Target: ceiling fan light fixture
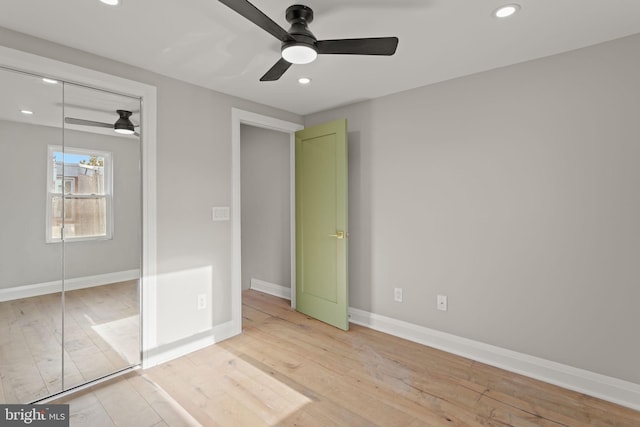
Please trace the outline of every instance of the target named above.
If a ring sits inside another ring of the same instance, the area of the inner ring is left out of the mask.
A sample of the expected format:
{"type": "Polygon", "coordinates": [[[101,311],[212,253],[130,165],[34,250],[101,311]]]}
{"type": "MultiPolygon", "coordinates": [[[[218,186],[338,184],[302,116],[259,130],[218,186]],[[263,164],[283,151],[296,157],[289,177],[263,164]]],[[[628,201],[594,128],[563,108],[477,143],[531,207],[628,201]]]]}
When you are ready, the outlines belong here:
{"type": "MultiPolygon", "coordinates": [[[[310,30],[308,25],[314,20],[314,13],[310,7],[299,4],[295,4],[286,8],[285,19],[292,25],[288,31],[284,29],[248,0],[218,0],[222,3],[273,36],[281,42],[281,58],[261,77],[259,81],[268,82],[277,81],[293,64],[307,64],[313,62],[319,54],[362,55],[377,55],[390,56],[395,53],[398,43],[398,37],[377,37],[323,40],[318,40],[310,30]]],[[[357,16],[353,19],[361,19],[357,16]]]]}
{"type": "Polygon", "coordinates": [[[103,3],[108,5],[115,6],[119,4],[119,0],[99,0],[103,3]]]}
{"type": "Polygon", "coordinates": [[[130,120],[129,118],[133,112],[125,110],[117,110],[117,112],[120,116],[114,125],[114,130],[116,133],[123,134],[127,135],[134,134],[135,130],[134,124],[130,120]]]}
{"type": "Polygon", "coordinates": [[[312,47],[308,45],[304,44],[291,44],[283,47],[282,52],[282,57],[288,62],[294,64],[307,64],[313,62],[317,57],[317,51],[312,47]]]}

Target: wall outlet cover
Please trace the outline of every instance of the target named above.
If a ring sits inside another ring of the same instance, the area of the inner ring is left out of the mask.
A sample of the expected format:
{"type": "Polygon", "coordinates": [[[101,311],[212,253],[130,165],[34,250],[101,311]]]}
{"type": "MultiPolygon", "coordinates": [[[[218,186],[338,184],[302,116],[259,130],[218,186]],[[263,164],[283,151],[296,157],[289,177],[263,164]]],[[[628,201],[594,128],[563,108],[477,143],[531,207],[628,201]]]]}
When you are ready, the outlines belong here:
{"type": "Polygon", "coordinates": [[[394,288],[394,301],[398,302],[402,302],[403,298],[403,292],[402,288],[394,288]]]}
{"type": "Polygon", "coordinates": [[[206,295],[207,294],[199,294],[197,300],[197,309],[200,310],[206,309],[207,304],[206,295]]]}
{"type": "Polygon", "coordinates": [[[443,311],[447,311],[448,307],[448,305],[447,296],[443,295],[437,295],[437,309],[443,311]]]}

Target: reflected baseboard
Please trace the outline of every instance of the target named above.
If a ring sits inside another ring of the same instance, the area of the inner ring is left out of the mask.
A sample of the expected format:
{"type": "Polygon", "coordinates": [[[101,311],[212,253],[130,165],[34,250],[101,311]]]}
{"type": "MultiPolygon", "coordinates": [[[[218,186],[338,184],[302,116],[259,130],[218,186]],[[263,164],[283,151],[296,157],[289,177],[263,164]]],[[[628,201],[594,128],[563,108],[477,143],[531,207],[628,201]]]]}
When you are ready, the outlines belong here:
{"type": "MultiPolygon", "coordinates": [[[[68,279],[64,280],[64,290],[68,291],[82,289],[133,280],[140,278],[140,269],[133,269],[131,270],[68,279]]],[[[59,280],[37,284],[26,285],[4,289],[0,289],[0,302],[8,301],[44,295],[61,292],[63,287],[63,281],[59,280]]]]}

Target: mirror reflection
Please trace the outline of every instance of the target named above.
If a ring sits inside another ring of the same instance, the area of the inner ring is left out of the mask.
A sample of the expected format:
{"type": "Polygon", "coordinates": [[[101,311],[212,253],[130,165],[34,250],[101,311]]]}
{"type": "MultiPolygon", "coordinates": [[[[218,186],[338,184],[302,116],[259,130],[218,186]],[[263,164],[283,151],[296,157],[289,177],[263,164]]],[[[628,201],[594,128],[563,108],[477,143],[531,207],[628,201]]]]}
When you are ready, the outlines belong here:
{"type": "MultiPolygon", "coordinates": [[[[62,157],[57,157],[54,147],[49,161],[56,166],[55,196],[64,199],[64,249],[65,303],[64,348],[65,352],[64,383],[66,389],[106,375],[140,362],[139,284],[141,243],[140,142],[135,125],[139,123],[140,101],[136,99],[75,85],[65,84],[65,109],[64,148],[62,157]],[[120,118],[118,111],[127,111],[134,133],[124,134],[116,132],[114,127],[120,118]]],[[[52,218],[59,213],[52,209],[52,218]]]]}
{"type": "Polygon", "coordinates": [[[4,95],[0,100],[0,186],[2,198],[0,211],[0,403],[32,402],[102,377],[140,363],[141,179],[140,168],[139,99],[8,70],[0,69],[0,89],[4,95]]]}
{"type": "Polygon", "coordinates": [[[35,400],[62,391],[62,299],[63,245],[50,245],[45,242],[46,224],[46,156],[42,157],[49,144],[63,145],[62,112],[63,88],[61,84],[44,82],[38,77],[0,69],[0,84],[2,96],[0,100],[0,278],[0,400],[9,403],[22,403],[35,400]]]}

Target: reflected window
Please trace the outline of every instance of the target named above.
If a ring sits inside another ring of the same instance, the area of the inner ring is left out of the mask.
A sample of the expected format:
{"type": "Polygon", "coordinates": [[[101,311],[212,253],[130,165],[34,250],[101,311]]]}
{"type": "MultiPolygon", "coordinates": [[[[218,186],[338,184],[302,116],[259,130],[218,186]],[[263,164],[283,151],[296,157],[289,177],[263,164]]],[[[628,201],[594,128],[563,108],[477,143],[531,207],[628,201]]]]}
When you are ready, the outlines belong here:
{"type": "Polygon", "coordinates": [[[112,239],[112,220],[111,203],[112,195],[111,152],[65,147],[63,151],[61,146],[49,146],[48,151],[47,196],[47,242],[99,239],[112,239]]]}

